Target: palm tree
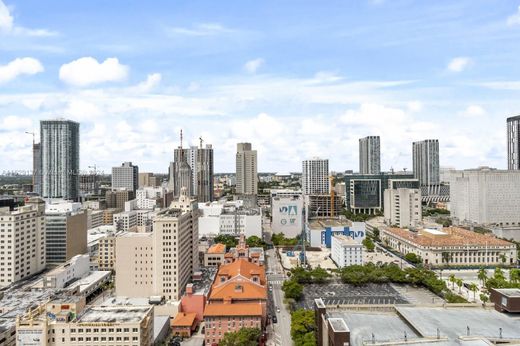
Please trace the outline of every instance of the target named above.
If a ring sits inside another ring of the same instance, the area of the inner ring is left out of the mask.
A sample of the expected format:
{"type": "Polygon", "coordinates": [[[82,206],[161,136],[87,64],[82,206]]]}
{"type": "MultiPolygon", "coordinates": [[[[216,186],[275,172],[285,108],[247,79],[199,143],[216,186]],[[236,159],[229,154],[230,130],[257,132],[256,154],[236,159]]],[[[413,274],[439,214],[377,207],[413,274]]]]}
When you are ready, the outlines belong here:
{"type": "Polygon", "coordinates": [[[482,282],[482,286],[483,284],[484,286],[487,279],[487,273],[485,269],[484,268],[480,268],[478,274],[478,279],[482,282]]]}
{"type": "Polygon", "coordinates": [[[504,254],[500,254],[499,257],[502,262],[502,265],[506,265],[505,264],[507,260],[505,255],[504,254]]]}
{"type": "Polygon", "coordinates": [[[503,271],[500,267],[496,267],[494,273],[494,278],[497,280],[501,281],[505,280],[505,277],[503,271]]]}
{"type": "Polygon", "coordinates": [[[459,295],[461,292],[461,288],[463,284],[463,283],[462,279],[456,279],[456,283],[459,288],[459,295]]]}
{"type": "Polygon", "coordinates": [[[478,289],[477,285],[475,283],[471,283],[469,286],[469,290],[473,292],[474,297],[474,301],[476,298],[476,293],[478,289]]]}
{"type": "Polygon", "coordinates": [[[454,274],[450,274],[449,279],[449,280],[452,284],[452,289],[454,289],[455,281],[456,283],[456,278],[454,274]]]}
{"type": "Polygon", "coordinates": [[[511,282],[517,284],[520,280],[520,270],[518,269],[513,269],[515,268],[511,269],[510,270],[509,278],[511,282]]]}

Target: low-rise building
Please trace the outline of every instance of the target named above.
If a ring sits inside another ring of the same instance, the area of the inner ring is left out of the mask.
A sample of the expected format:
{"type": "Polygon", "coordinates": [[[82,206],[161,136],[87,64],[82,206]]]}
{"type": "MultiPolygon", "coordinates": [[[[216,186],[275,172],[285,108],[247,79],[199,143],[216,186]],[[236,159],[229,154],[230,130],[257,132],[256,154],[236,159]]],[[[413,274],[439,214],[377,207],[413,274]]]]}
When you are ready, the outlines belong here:
{"type": "Polygon", "coordinates": [[[201,214],[199,218],[199,236],[212,236],[220,234],[224,234],[237,236],[242,233],[245,233],[246,237],[253,236],[262,237],[262,213],[260,208],[256,207],[246,207],[243,200],[237,200],[230,202],[225,202],[199,203],[201,214]]]}
{"type": "Polygon", "coordinates": [[[306,227],[307,239],[312,247],[325,247],[330,248],[332,244],[332,236],[341,234],[352,238],[360,243],[365,239],[366,235],[364,222],[352,222],[348,220],[332,219],[317,219],[313,220],[310,220],[306,227]]]}
{"type": "Polygon", "coordinates": [[[128,231],[132,228],[137,226],[137,212],[133,210],[131,211],[126,211],[119,213],[113,215],[113,223],[117,230],[120,231],[128,231]]]}
{"type": "Polygon", "coordinates": [[[55,268],[49,272],[44,275],[43,280],[43,287],[48,288],[63,288],[71,282],[80,278],[88,274],[90,270],[90,258],[88,254],[82,255],[77,255],[69,260],[69,261],[55,268]]]}
{"type": "Polygon", "coordinates": [[[491,265],[510,265],[516,263],[517,255],[516,245],[507,241],[499,239],[487,234],[481,234],[457,227],[424,228],[414,231],[398,228],[386,227],[380,230],[380,238],[384,243],[403,254],[413,253],[420,257],[425,265],[432,266],[450,265],[457,266],[473,266],[477,267],[491,265]]]}
{"type": "Polygon", "coordinates": [[[226,247],[224,244],[218,243],[211,246],[204,255],[204,266],[210,266],[217,267],[223,263],[224,263],[224,258],[226,251],[226,247]]]}
{"type": "Polygon", "coordinates": [[[363,265],[363,245],[352,238],[344,235],[336,235],[332,237],[331,246],[331,257],[338,267],[341,268],[352,265],[363,265]]]}
{"type": "Polygon", "coordinates": [[[69,297],[52,301],[37,307],[17,320],[16,327],[16,335],[17,345],[23,346],[28,345],[40,345],[44,346],[59,345],[138,345],[147,346],[153,344],[153,306],[87,306],[84,297],[69,297]]]}
{"type": "Polygon", "coordinates": [[[515,313],[520,313],[520,288],[510,288],[508,289],[490,289],[490,301],[495,304],[495,309],[500,312],[515,313]]]}

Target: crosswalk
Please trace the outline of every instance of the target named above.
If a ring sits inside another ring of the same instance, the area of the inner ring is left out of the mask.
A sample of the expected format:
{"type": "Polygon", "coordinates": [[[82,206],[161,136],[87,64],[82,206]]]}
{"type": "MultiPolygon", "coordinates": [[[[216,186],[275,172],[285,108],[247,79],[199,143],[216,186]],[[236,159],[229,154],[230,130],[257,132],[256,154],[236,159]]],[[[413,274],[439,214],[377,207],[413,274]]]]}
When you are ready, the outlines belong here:
{"type": "Polygon", "coordinates": [[[274,284],[278,285],[283,284],[284,281],[282,280],[276,280],[272,281],[269,281],[270,284],[274,284]]]}

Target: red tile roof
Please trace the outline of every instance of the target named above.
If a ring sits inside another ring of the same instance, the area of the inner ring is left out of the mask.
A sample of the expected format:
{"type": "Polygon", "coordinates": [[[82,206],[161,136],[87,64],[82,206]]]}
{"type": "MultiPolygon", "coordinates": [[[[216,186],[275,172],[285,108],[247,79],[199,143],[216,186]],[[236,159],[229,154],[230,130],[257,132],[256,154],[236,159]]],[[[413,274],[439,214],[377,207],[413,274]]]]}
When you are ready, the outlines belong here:
{"type": "Polygon", "coordinates": [[[197,314],[195,313],[189,313],[179,312],[176,316],[172,323],[171,322],[172,327],[190,327],[194,324],[197,314]]]}
{"type": "Polygon", "coordinates": [[[259,303],[255,303],[247,304],[243,303],[241,304],[210,304],[206,305],[204,312],[204,316],[211,316],[215,317],[222,316],[262,316],[262,307],[259,303]]]}

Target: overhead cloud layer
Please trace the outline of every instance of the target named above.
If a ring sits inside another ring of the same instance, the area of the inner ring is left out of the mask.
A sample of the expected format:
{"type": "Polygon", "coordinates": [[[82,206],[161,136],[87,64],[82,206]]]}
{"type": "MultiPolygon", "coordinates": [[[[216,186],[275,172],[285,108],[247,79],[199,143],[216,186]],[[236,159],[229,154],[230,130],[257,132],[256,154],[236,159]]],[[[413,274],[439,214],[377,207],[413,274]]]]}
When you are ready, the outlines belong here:
{"type": "Polygon", "coordinates": [[[118,58],[108,58],[100,64],[95,58],[89,57],[83,57],[61,66],[59,73],[59,78],[66,83],[73,86],[80,86],[80,87],[107,82],[113,82],[122,81],[126,79],[128,75],[128,67],[119,63],[118,58]]]}
{"type": "Polygon", "coordinates": [[[44,71],[44,66],[36,59],[27,57],[25,58],[18,58],[10,62],[6,65],[0,65],[0,84],[6,83],[11,81],[22,75],[33,75],[44,71]]]}

